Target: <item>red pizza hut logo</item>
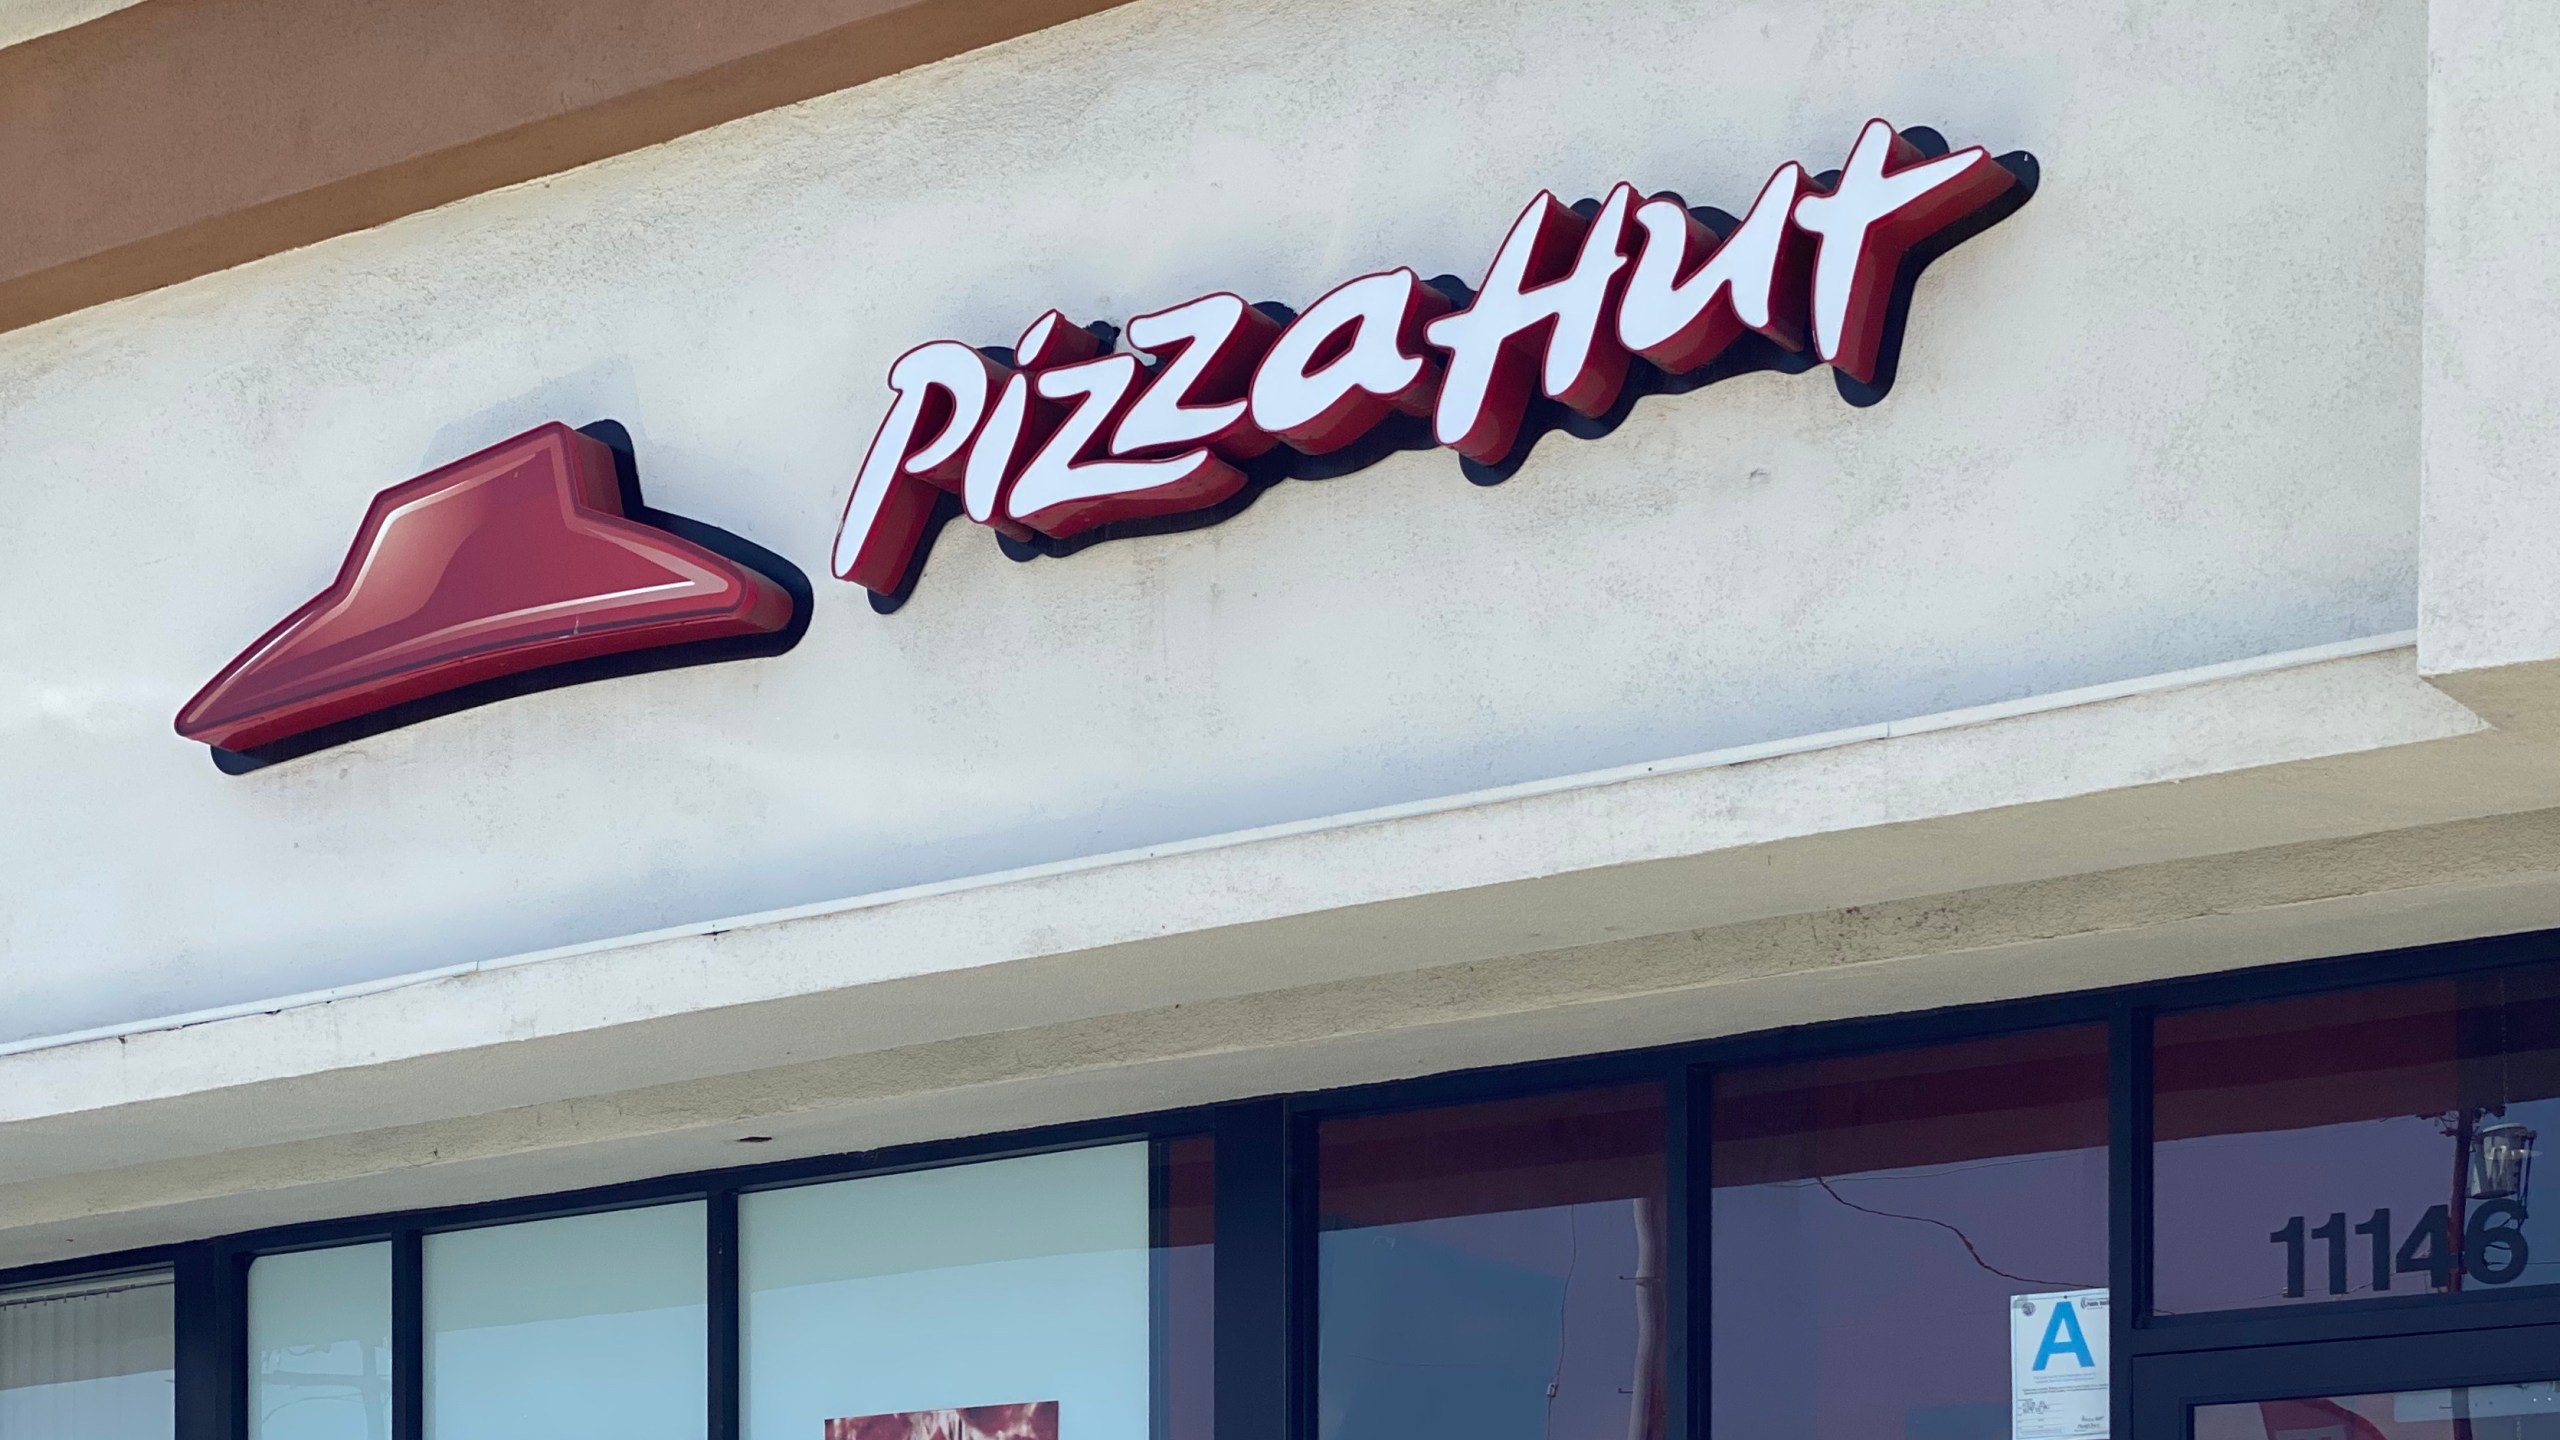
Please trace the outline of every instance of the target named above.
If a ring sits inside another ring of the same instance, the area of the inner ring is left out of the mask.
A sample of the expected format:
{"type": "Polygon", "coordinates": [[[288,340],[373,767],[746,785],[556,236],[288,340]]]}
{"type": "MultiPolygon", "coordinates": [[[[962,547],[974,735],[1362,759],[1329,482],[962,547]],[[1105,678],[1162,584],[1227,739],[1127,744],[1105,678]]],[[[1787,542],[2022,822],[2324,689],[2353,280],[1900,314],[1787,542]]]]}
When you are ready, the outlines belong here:
{"type": "Polygon", "coordinates": [[[210,746],[218,764],[234,773],[428,717],[515,694],[616,674],[781,652],[807,626],[808,582],[787,562],[728,533],[643,506],[623,427],[604,421],[583,431],[551,423],[376,494],[331,585],[270,629],[204,685],[175,718],[179,734],[210,746]]]}
{"type": "Polygon", "coordinates": [[[1793,161],[1778,168],[1739,219],[1619,184],[1604,199],[1569,206],[1543,191],[1521,212],[1477,287],[1400,268],[1351,279],[1298,312],[1221,292],[1131,318],[1123,333],[1045,312],[1007,350],[938,339],[900,355],[886,377],[894,399],[861,465],[833,548],[833,573],[873,592],[875,608],[892,609],[910,590],[931,532],[956,513],[995,530],[1017,558],[1063,553],[1095,538],[1219,519],[1279,478],[1337,475],[1401,448],[1448,447],[1485,483],[1504,478],[1546,428],[1602,434],[1640,394],[1689,388],[1743,369],[1832,367],[1853,403],[1871,403],[1890,387],[1909,288],[1926,262],[2024,204],[2038,177],[2033,156],[1949,149],[1933,132],[1867,122],[1840,171],[1814,177],[1793,161]]]}
{"type": "MultiPolygon", "coordinates": [[[[1866,124],[1841,170],[1817,175],[1783,164],[1739,218],[1619,184],[1605,198],[1569,206],[1543,192],[1520,214],[1477,287],[1400,268],[1350,279],[1299,312],[1221,292],[1131,318],[1124,333],[1045,312],[1006,350],[940,340],[909,350],[890,367],[891,407],[862,463],[833,550],[833,570],[891,610],[913,584],[930,535],[958,513],[993,529],[1016,558],[1063,554],[1099,539],[1216,522],[1280,479],[1346,474],[1397,450],[1445,446],[1483,483],[1504,479],[1547,429],[1603,435],[1641,395],[1684,390],[1755,369],[1833,368],[1845,398],[1871,404],[1891,386],[1910,289],[1927,262],[2024,204],[2038,177],[2033,156],[1950,149],[1933,132],[1866,124]]],[[[644,506],[622,427],[604,421],[580,431],[549,424],[379,493],[332,583],[243,651],[184,706],[175,727],[235,772],[511,694],[610,675],[787,651],[809,622],[809,586],[790,563],[727,532],[644,506]]]]}

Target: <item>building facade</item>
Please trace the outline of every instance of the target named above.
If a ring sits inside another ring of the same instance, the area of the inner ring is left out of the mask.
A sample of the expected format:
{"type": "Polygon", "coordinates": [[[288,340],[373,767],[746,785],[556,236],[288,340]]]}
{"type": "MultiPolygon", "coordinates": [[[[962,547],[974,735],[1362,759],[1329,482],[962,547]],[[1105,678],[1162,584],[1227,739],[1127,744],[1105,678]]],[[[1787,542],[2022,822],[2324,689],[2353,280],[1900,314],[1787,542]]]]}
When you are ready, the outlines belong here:
{"type": "Polygon", "coordinates": [[[1445,0],[776,0],[775,4],[18,0],[0,6],[0,484],[12,546],[0,631],[0,1440],[1403,1440],[2546,1440],[2560,1433],[2560,1210],[2535,1167],[2560,1125],[2560,10],[2526,0],[1449,3],[1445,0]]]}

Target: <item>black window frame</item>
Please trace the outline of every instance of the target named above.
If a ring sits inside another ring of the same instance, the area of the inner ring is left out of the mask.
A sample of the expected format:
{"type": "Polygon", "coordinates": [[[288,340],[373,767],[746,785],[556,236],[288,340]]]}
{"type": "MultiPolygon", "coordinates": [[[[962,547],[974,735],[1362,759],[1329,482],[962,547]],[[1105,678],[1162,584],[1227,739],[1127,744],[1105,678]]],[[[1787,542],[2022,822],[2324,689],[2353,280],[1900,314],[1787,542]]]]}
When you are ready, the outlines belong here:
{"type": "Polygon", "coordinates": [[[704,1201],[709,1292],[707,1440],[740,1440],[738,1199],[742,1194],[1126,1142],[1215,1137],[1215,1375],[1217,1440],[1314,1440],[1314,1127],[1320,1120],[1649,1080],[1663,1084],[1667,1103],[1671,1436],[1707,1440],[1711,1277],[1705,1227],[1711,1078],[1725,1067],[1859,1054],[2096,1022],[2109,1027],[2109,1266],[2114,1435],[2164,1440],[2165,1410],[2144,1395],[2208,1364],[2198,1356],[2409,1340],[2416,1355],[2464,1334],[2560,1324],[2560,1290],[2366,1298],[2306,1307],[2151,1317],[2149,1036],[2154,1015],[2171,1011],[2344,990],[2560,960],[2560,929],[2217,971],[2208,974],[1818,1023],[1657,1046],[791,1160],[715,1168],[565,1192],[306,1223],[0,1271],[0,1297],[19,1288],[165,1269],[176,1279],[178,1440],[244,1440],[248,1433],[246,1272],[257,1256],[388,1241],[393,1253],[393,1440],[423,1440],[421,1251],[425,1234],[684,1201],[704,1201]]]}

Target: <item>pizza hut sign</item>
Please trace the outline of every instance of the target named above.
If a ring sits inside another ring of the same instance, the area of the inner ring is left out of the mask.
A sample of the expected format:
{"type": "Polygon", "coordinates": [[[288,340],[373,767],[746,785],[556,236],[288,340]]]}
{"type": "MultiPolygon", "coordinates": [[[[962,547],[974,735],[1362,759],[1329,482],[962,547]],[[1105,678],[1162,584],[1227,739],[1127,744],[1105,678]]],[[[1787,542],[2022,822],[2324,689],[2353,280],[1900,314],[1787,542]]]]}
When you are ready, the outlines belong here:
{"type": "Polygon", "coordinates": [[[1122,335],[1045,312],[1005,351],[938,339],[900,355],[886,377],[895,398],[862,464],[832,552],[835,575],[868,588],[883,609],[905,594],[936,514],[956,507],[1027,555],[1105,528],[1217,510],[1281,462],[1351,453],[1397,415],[1480,468],[1516,463],[1535,390],[1573,415],[1596,420],[1620,406],[1641,361],[1654,387],[1713,368],[1748,334],[1844,376],[1843,392],[1874,391],[1909,280],[1932,254],[2013,209],[2033,187],[2033,157],[1948,149],[1931,131],[1898,132],[1881,118],[1866,123],[1840,171],[1816,177],[1791,161],[1772,174],[1740,221],[1620,183],[1600,202],[1569,206],[1544,191],[1528,202],[1476,288],[1399,268],[1350,279],[1295,314],[1220,292],[1130,318],[1122,335]]]}

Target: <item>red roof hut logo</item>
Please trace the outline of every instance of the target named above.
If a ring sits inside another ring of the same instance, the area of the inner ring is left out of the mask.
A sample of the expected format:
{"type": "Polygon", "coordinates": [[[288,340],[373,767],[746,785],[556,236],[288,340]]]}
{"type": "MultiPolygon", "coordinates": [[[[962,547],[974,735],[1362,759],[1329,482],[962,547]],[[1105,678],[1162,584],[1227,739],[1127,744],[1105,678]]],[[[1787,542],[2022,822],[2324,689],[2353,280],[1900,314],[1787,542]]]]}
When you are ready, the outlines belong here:
{"type": "Polygon", "coordinates": [[[237,771],[504,696],[615,674],[787,650],[807,623],[808,583],[787,562],[722,531],[641,507],[623,428],[608,421],[582,432],[554,422],[377,494],[333,583],[254,642],[200,690],[175,719],[179,734],[209,745],[225,769],[237,771]]]}

